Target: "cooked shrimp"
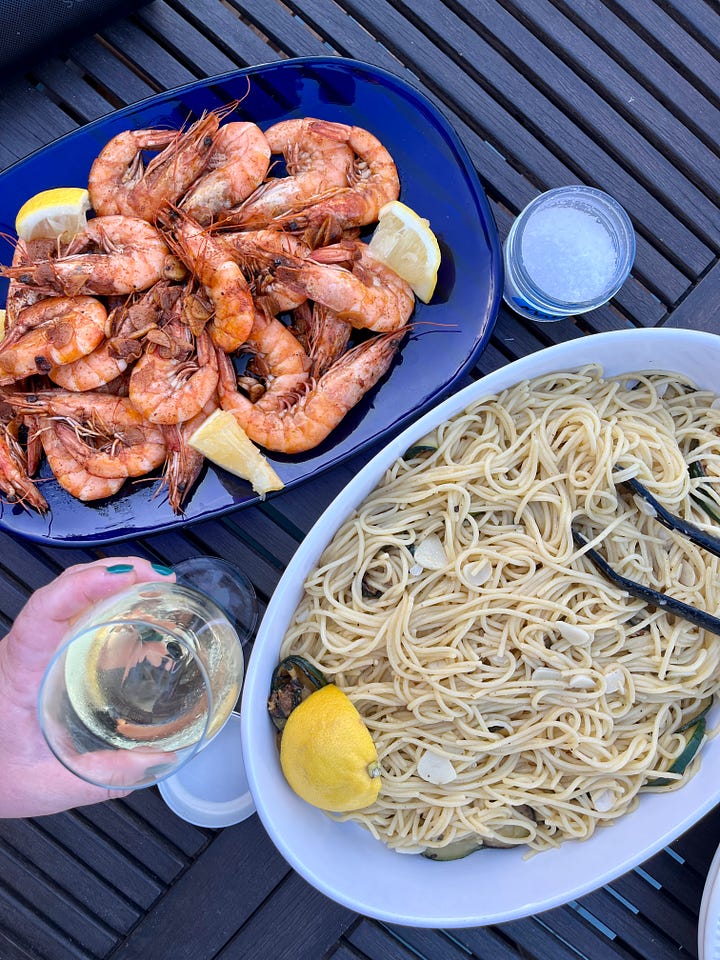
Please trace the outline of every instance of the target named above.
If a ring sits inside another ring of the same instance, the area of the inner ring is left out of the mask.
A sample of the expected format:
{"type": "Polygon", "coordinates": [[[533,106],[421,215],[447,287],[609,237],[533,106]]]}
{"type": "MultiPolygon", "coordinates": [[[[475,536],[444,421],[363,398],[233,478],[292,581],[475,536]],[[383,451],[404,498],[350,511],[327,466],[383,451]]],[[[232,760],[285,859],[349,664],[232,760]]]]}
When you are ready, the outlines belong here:
{"type": "MultiPolygon", "coordinates": [[[[45,290],[22,282],[18,279],[11,279],[8,288],[5,309],[6,309],[5,334],[15,325],[18,316],[26,307],[34,304],[45,297],[53,293],[50,289],[45,290]]],[[[56,241],[49,239],[40,239],[31,241],[18,240],[15,246],[12,263],[13,266],[27,265],[36,261],[49,259],[52,253],[56,251],[56,241]]]]}
{"type": "Polygon", "coordinates": [[[147,289],[162,278],[180,279],[185,271],[170,253],[161,234],[153,225],[135,217],[117,216],[101,216],[88,221],[86,230],[76,236],[63,256],[47,261],[37,261],[25,266],[1,267],[0,275],[18,279],[23,283],[50,287],[58,293],[73,296],[80,294],[94,294],[103,295],[126,294],[147,289]]]}
{"type": "Polygon", "coordinates": [[[308,127],[312,134],[350,146],[354,155],[354,162],[345,186],[331,195],[317,200],[300,212],[289,212],[276,218],[275,222],[292,230],[307,229],[330,218],[342,229],[370,224],[377,220],[380,209],[386,203],[399,197],[400,185],[396,167],[391,155],[375,136],[363,128],[321,120],[312,120],[308,127]]]}
{"type": "Polygon", "coordinates": [[[16,380],[38,373],[46,373],[56,365],[73,361],[89,353],[103,341],[105,334],[106,309],[101,303],[93,297],[57,297],[46,299],[26,308],[17,319],[18,326],[29,324],[27,332],[15,337],[12,331],[0,347],[0,384],[9,384],[16,380]]]}
{"type": "Polygon", "coordinates": [[[405,325],[414,307],[414,294],[408,283],[379,261],[370,251],[367,245],[359,241],[345,241],[338,245],[313,252],[312,258],[300,261],[287,257],[274,270],[279,281],[333,310],[339,319],[347,321],[357,328],[367,328],[377,332],[389,332],[405,325]],[[316,262],[320,259],[334,260],[339,258],[350,264],[349,268],[332,262],[316,262]]]}
{"type": "Polygon", "coordinates": [[[185,131],[143,130],[125,130],[107,143],[94,162],[90,171],[88,187],[93,208],[98,216],[120,215],[130,217],[135,216],[153,222],[162,206],[169,202],[177,201],[204,169],[212,150],[219,123],[218,113],[211,112],[205,115],[185,131]],[[162,151],[144,168],[142,150],[162,151]]]}
{"type": "Polygon", "coordinates": [[[246,199],[258,186],[267,174],[270,157],[270,147],[264,134],[256,124],[249,122],[232,122],[221,126],[215,138],[212,151],[206,165],[207,172],[194,182],[180,204],[181,208],[201,224],[208,224],[219,214],[246,199]]]}
{"type": "Polygon", "coordinates": [[[248,388],[253,401],[257,392],[260,396],[255,405],[257,409],[276,409],[293,403],[309,384],[310,359],[297,339],[287,327],[264,310],[258,309],[255,316],[255,322],[243,351],[253,353],[253,359],[247,370],[255,376],[263,378],[264,387],[248,377],[243,377],[243,385],[248,388]]]}
{"type": "Polygon", "coordinates": [[[292,310],[305,300],[304,294],[292,291],[278,281],[273,272],[276,255],[288,255],[303,259],[310,255],[312,248],[303,240],[295,235],[278,230],[262,229],[239,232],[222,233],[222,240],[232,249],[234,257],[246,274],[252,277],[256,301],[260,307],[274,315],[281,312],[292,310]]]}
{"type": "Polygon", "coordinates": [[[196,416],[215,393],[218,377],[216,354],[209,334],[205,330],[195,339],[187,326],[177,319],[172,319],[158,333],[158,339],[148,341],[143,355],[133,368],[130,378],[129,393],[130,400],[149,422],[161,424],[173,424],[182,422],[196,416]]]}
{"type": "MultiPolygon", "coordinates": [[[[164,439],[160,428],[147,422],[127,398],[94,392],[78,394],[62,390],[46,390],[31,394],[7,394],[7,401],[21,412],[63,423],[72,429],[75,439],[71,440],[68,434],[63,433],[63,444],[87,473],[105,478],[139,476],[160,465],[165,457],[164,439]]],[[[43,446],[46,438],[43,431],[43,446]]]]}
{"type": "Polygon", "coordinates": [[[180,211],[173,213],[174,237],[170,242],[204,289],[213,305],[213,315],[208,324],[207,328],[214,343],[226,352],[233,352],[246,340],[254,320],[254,306],[251,292],[239,266],[232,258],[232,253],[222,240],[210,235],[206,229],[180,211]]]}
{"type": "Polygon", "coordinates": [[[310,375],[316,379],[321,377],[346,350],[353,326],[347,321],[339,318],[336,313],[318,302],[310,303],[306,301],[294,311],[292,324],[290,328],[309,356],[311,362],[310,375]]]}
{"type": "Polygon", "coordinates": [[[17,420],[2,423],[0,427],[0,488],[9,503],[32,507],[44,514],[49,508],[45,499],[30,476],[27,455],[17,438],[17,420]]]}
{"type": "Polygon", "coordinates": [[[166,425],[162,427],[166,445],[166,459],[160,489],[167,488],[169,504],[175,513],[180,513],[183,503],[197,480],[204,463],[204,456],[188,444],[188,439],[201,424],[219,406],[216,395],[208,401],[203,410],[190,420],[178,424],[166,425]]]}
{"type": "Polygon", "coordinates": [[[82,463],[83,447],[78,444],[77,437],[72,427],[66,423],[45,418],[41,418],[40,423],[41,436],[48,463],[58,483],[73,496],[83,501],[88,501],[105,498],[117,493],[125,481],[124,477],[101,478],[90,473],[82,463]]]}
{"type": "Polygon", "coordinates": [[[219,354],[218,359],[220,370],[219,393],[222,408],[231,411],[251,439],[267,449],[290,454],[302,452],[313,448],[323,441],[348,412],[387,371],[405,332],[401,330],[382,336],[373,338],[347,352],[314,384],[309,387],[294,404],[283,409],[264,410],[237,392],[234,370],[229,357],[219,354]]]}
{"type": "Polygon", "coordinates": [[[312,118],[285,120],[272,126],[265,132],[272,154],[284,154],[288,176],[269,180],[254,191],[236,210],[232,210],[224,222],[248,228],[265,226],[278,217],[291,211],[298,210],[347,186],[352,173],[354,156],[352,149],[336,137],[328,138],[312,126],[317,122],[312,118]]]}

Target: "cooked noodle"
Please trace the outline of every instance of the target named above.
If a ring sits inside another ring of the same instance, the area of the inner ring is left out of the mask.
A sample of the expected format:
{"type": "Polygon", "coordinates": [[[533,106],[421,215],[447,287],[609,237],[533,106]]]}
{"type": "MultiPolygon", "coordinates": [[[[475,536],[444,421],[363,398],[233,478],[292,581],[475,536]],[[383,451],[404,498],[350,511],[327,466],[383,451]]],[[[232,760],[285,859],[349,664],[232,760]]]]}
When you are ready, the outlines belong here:
{"type": "Polygon", "coordinates": [[[640,789],[674,789],[697,769],[699,754],[682,775],[667,773],[694,730],[677,731],[720,686],[720,639],[632,598],[601,576],[572,543],[571,522],[576,522],[619,572],[712,613],[720,606],[720,561],[659,524],[644,504],[614,486],[620,479],[636,475],[668,509],[718,533],[711,520],[688,495],[694,487],[720,482],[720,411],[712,406],[714,396],[675,373],[640,373],[606,380],[596,365],[575,372],[546,375],[475,403],[419,442],[425,448],[393,463],[376,489],[338,530],[311,576],[281,651],[306,657],[348,694],[362,714],[377,746],[384,779],[375,805],[347,816],[399,851],[416,852],[473,836],[495,845],[526,843],[538,851],[570,838],[582,838],[635,807],[640,789]],[[428,782],[417,771],[428,751],[450,761],[455,779],[443,785],[428,782]],[[433,546],[442,565],[430,570],[416,559],[433,546]],[[687,463],[701,460],[709,479],[690,479],[687,463]],[[670,779],[670,787],[647,786],[659,776],[670,779]]]}

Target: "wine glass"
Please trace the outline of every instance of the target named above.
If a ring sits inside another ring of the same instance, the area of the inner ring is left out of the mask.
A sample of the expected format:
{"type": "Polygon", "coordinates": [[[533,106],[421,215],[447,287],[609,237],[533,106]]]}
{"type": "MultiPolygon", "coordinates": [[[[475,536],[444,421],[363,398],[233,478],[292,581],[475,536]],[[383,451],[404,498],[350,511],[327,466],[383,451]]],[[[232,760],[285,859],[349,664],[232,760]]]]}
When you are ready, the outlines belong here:
{"type": "Polygon", "coordinates": [[[41,730],[53,754],[74,774],[96,785],[114,789],[128,789],[154,784],[177,772],[220,731],[238,699],[244,672],[243,642],[250,638],[257,618],[257,602],[251,582],[234,565],[215,558],[198,557],[176,565],[176,582],[154,582],[135,585],[97,605],[77,621],[46,669],[39,692],[38,711],[41,730]]]}

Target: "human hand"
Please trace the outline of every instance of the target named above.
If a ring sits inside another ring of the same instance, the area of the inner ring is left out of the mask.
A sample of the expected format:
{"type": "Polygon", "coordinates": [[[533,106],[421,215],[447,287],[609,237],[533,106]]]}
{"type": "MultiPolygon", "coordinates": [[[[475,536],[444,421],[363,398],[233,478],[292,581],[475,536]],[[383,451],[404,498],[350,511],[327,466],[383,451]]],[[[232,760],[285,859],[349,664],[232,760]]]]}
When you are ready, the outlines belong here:
{"type": "MultiPolygon", "coordinates": [[[[48,585],[35,591],[17,617],[9,633],[0,643],[0,817],[25,817],[38,816],[125,795],[127,790],[110,790],[90,784],[71,773],[52,754],[41,732],[37,717],[37,697],[44,671],[74,621],[92,606],[137,583],[168,580],[168,574],[140,557],[110,559],[70,567],[48,585]]],[[[147,755],[134,758],[145,769],[149,763],[147,755]]],[[[120,757],[123,762],[133,762],[133,757],[120,757]]]]}

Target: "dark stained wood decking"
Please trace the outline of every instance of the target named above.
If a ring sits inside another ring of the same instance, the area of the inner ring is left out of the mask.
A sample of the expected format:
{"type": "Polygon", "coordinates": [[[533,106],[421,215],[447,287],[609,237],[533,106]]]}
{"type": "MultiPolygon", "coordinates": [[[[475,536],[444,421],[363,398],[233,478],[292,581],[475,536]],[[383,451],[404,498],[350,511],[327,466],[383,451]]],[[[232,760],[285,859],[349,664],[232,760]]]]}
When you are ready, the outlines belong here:
{"type": "MultiPolygon", "coordinates": [[[[379,0],[155,0],[124,20],[115,20],[96,36],[85,36],[2,85],[0,92],[0,169],[93,118],[178,84],[245,66],[297,56],[336,55],[365,60],[391,71],[424,90],[454,125],[478,170],[503,237],[517,212],[540,191],[566,183],[585,182],[613,194],[631,214],[639,240],[634,274],[611,304],[577,319],[536,326],[502,309],[492,340],[473,373],[475,377],[552,343],[604,330],[671,325],[718,331],[720,312],[720,10],[711,0],[422,0],[414,4],[379,0]]],[[[255,817],[223,832],[197,829],[171,815],[154,789],[119,801],[36,820],[0,821],[0,960],[321,960],[628,960],[697,957],[697,918],[705,875],[720,837],[720,810],[716,810],[669,848],[613,883],[567,906],[501,926],[443,932],[390,926],[354,915],[319,894],[286,865],[255,817]]],[[[252,577],[263,607],[297,546],[320,512],[367,458],[369,453],[265,504],[177,532],[97,549],[55,549],[23,543],[0,531],[0,627],[7,628],[30,593],[73,562],[133,552],[170,564],[199,553],[237,557],[252,577]]]]}

